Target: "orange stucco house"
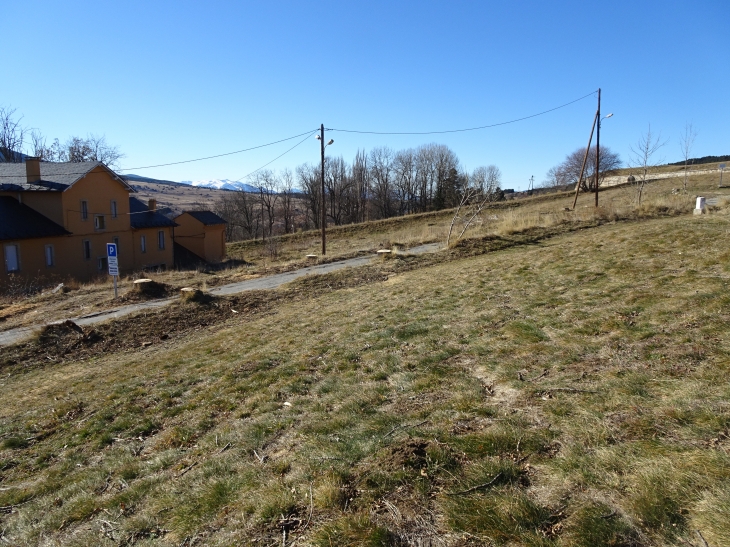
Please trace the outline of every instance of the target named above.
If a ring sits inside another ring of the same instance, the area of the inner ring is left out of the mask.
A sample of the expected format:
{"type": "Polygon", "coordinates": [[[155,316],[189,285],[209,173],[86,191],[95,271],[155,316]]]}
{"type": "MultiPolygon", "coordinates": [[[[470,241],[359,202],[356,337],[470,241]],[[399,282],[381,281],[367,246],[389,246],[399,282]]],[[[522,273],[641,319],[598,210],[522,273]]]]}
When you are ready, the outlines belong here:
{"type": "Polygon", "coordinates": [[[226,221],[216,214],[210,211],[186,211],[174,219],[178,226],[175,233],[176,243],[184,247],[206,262],[215,263],[223,261],[226,257],[225,232],[226,221]]]}
{"type": "Polygon", "coordinates": [[[25,163],[0,163],[0,283],[0,288],[19,280],[36,280],[40,283],[71,278],[86,280],[107,274],[106,243],[117,243],[120,272],[127,272],[153,267],[173,267],[173,242],[175,222],[156,211],[153,199],[148,206],[130,195],[135,191],[126,181],[100,162],[72,163],[41,162],[35,158],[28,158],[25,163]]]}

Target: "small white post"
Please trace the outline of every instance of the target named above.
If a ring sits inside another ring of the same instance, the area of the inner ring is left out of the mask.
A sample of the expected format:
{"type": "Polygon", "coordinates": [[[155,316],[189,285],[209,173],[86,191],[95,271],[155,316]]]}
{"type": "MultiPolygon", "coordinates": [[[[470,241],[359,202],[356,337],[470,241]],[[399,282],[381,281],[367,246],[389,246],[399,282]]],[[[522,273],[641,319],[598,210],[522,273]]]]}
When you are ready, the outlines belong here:
{"type": "Polygon", "coordinates": [[[115,300],[118,296],[117,279],[117,278],[116,274],[115,276],[113,276],[114,295],[115,300]]]}
{"type": "Polygon", "coordinates": [[[696,207],[693,212],[694,215],[701,215],[706,213],[706,201],[705,197],[699,196],[696,199],[696,207]]]}

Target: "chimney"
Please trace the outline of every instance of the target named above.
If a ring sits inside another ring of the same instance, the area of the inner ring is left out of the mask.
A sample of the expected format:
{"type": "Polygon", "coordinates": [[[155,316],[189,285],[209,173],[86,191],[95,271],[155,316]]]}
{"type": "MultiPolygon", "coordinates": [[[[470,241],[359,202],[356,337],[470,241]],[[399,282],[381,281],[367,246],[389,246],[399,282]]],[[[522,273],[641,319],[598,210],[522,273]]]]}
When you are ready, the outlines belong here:
{"type": "Polygon", "coordinates": [[[40,158],[36,157],[27,157],[25,162],[26,166],[26,174],[28,183],[36,183],[40,182],[41,178],[40,167],[40,158]]]}
{"type": "Polygon", "coordinates": [[[148,203],[148,207],[149,211],[156,211],[156,200],[154,199],[149,199],[148,203]]]}

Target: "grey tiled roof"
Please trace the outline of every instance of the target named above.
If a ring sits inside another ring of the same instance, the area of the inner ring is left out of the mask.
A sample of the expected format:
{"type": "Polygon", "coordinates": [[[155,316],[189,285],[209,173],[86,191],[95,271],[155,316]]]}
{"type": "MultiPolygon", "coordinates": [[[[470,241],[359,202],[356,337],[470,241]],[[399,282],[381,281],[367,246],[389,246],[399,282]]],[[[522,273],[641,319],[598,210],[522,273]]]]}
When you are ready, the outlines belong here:
{"type": "Polygon", "coordinates": [[[157,227],[173,227],[179,225],[164,215],[156,211],[149,211],[148,205],[136,198],[130,196],[130,222],[133,229],[157,227]]]}
{"type": "MultiPolygon", "coordinates": [[[[63,191],[98,166],[108,169],[103,163],[99,162],[66,163],[40,162],[41,181],[34,183],[27,183],[26,168],[26,163],[0,163],[0,191],[63,191]]],[[[134,191],[124,180],[109,169],[110,175],[117,177],[130,191],[134,191]]]]}
{"type": "Polygon", "coordinates": [[[205,225],[211,225],[226,224],[227,222],[222,218],[216,214],[210,211],[186,211],[182,214],[186,213],[192,216],[201,223],[205,225]]]}
{"type": "Polygon", "coordinates": [[[6,196],[0,196],[0,240],[10,240],[60,236],[70,234],[64,228],[27,206],[18,202],[14,198],[6,196]]]}

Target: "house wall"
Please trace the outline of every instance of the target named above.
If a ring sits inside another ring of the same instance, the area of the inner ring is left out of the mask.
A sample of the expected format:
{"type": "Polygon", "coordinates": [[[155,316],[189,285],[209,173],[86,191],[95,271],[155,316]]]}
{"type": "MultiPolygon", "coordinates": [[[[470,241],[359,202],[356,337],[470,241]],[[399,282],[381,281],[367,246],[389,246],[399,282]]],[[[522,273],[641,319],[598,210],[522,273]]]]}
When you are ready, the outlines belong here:
{"type": "Polygon", "coordinates": [[[135,264],[135,260],[132,231],[125,232],[109,232],[79,236],[74,235],[33,239],[25,239],[13,241],[0,241],[0,246],[2,253],[2,264],[0,264],[0,286],[10,278],[6,267],[5,244],[17,245],[19,253],[20,271],[13,273],[13,278],[27,280],[62,280],[73,278],[83,282],[109,274],[104,262],[100,264],[99,259],[106,258],[106,244],[114,242],[115,237],[118,241],[118,257],[120,273],[130,273],[136,269],[141,269],[141,264],[135,264]],[[46,266],[45,248],[47,244],[53,245],[54,255],[54,266],[46,266]],[[89,240],[91,256],[87,259],[84,252],[84,240],[89,240]]]}
{"type": "Polygon", "coordinates": [[[214,263],[222,261],[226,257],[225,238],[225,225],[214,225],[210,226],[205,226],[205,240],[204,238],[205,254],[205,261],[214,263]]]}
{"type": "Polygon", "coordinates": [[[152,228],[136,229],[132,231],[133,241],[133,258],[136,270],[147,268],[158,267],[172,268],[174,264],[173,243],[173,227],[156,227],[152,228]],[[159,249],[158,242],[158,234],[160,231],[164,232],[165,245],[165,249],[159,249]],[[142,236],[146,236],[146,252],[143,253],[141,249],[141,240],[142,236]]]}
{"type": "Polygon", "coordinates": [[[25,284],[32,281],[37,281],[41,283],[48,283],[56,280],[60,281],[66,277],[60,275],[61,270],[60,266],[47,267],[45,261],[45,244],[51,244],[54,248],[54,256],[64,252],[64,246],[67,242],[66,238],[62,236],[52,238],[0,241],[0,256],[2,260],[0,267],[0,288],[17,283],[25,284]],[[6,261],[6,245],[17,245],[20,270],[11,274],[7,272],[6,261]]]}
{"type": "Polygon", "coordinates": [[[97,233],[126,231],[131,229],[129,202],[129,190],[119,181],[113,179],[103,167],[96,167],[66,190],[61,193],[63,213],[64,216],[62,226],[76,236],[85,236],[97,233]],[[106,228],[102,230],[95,230],[94,215],[104,215],[106,228]],[[88,215],[86,220],[82,220],[81,203],[84,199],[88,205],[88,215]],[[117,217],[112,219],[111,210],[112,199],[117,203],[117,217]]]}
{"type": "Polygon", "coordinates": [[[179,244],[194,253],[201,258],[205,259],[205,226],[196,219],[187,213],[184,213],[174,219],[178,225],[175,230],[175,242],[179,244]]]}
{"type": "Polygon", "coordinates": [[[174,220],[179,224],[175,231],[175,241],[179,244],[191,251],[208,262],[214,263],[222,261],[226,257],[225,240],[225,225],[215,225],[207,226],[202,223],[187,213],[183,213],[174,220]]]}

